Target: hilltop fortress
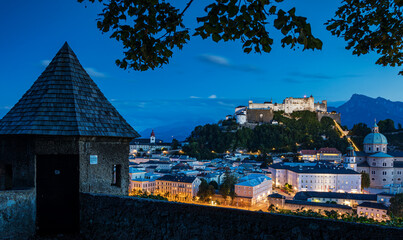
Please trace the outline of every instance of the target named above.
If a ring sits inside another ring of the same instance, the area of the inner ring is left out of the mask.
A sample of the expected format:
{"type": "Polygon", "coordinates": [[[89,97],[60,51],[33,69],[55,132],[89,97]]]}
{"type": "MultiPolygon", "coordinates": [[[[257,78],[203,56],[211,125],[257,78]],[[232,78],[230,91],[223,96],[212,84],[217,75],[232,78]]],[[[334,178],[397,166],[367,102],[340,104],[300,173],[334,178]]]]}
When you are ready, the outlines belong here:
{"type": "Polygon", "coordinates": [[[290,114],[296,111],[309,111],[317,113],[318,120],[325,116],[333,119],[340,123],[340,113],[330,112],[332,113],[327,112],[327,101],[325,100],[315,103],[314,100],[314,96],[298,98],[289,97],[284,99],[282,103],[273,103],[273,101],[261,103],[254,103],[250,99],[248,106],[239,106],[235,108],[235,117],[238,124],[244,125],[251,124],[268,123],[272,123],[273,119],[273,111],[282,111],[287,114],[290,114]]]}

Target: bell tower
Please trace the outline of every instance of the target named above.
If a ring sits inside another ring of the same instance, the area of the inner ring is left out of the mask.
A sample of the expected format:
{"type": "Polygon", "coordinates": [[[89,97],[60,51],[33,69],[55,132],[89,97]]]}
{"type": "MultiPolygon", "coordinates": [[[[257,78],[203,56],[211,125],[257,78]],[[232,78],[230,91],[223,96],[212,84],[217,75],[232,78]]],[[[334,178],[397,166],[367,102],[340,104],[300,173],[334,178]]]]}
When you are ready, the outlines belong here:
{"type": "Polygon", "coordinates": [[[151,144],[155,143],[155,134],[153,130],[152,131],[150,138],[150,142],[151,144]]]}

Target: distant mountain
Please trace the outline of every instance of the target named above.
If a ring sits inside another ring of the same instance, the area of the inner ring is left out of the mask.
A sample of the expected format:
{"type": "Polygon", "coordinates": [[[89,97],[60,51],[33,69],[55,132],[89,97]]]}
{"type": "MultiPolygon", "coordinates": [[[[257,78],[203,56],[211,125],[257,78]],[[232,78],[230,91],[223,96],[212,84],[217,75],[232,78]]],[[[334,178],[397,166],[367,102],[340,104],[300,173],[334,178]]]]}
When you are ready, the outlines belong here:
{"type": "Polygon", "coordinates": [[[336,111],[341,113],[341,117],[342,125],[346,125],[350,128],[355,124],[361,122],[366,124],[371,127],[374,123],[374,119],[378,120],[390,119],[394,120],[395,124],[402,123],[403,125],[403,102],[393,101],[379,97],[377,98],[373,98],[363,95],[358,94],[354,94],[347,102],[338,107],[328,107],[328,111],[336,111]]]}

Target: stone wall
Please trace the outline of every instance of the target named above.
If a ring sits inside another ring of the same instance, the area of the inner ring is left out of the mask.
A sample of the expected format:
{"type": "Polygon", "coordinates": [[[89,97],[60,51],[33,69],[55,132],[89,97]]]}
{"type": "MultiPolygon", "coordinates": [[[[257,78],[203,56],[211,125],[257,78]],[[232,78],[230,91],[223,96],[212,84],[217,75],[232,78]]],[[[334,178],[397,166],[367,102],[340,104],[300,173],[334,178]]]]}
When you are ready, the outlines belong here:
{"type": "Polygon", "coordinates": [[[35,234],[35,189],[29,189],[27,190],[16,190],[0,191],[0,239],[26,239],[35,234]]]}
{"type": "Polygon", "coordinates": [[[95,194],[81,194],[81,237],[88,239],[230,239],[234,240],[253,239],[381,239],[399,239],[403,234],[403,229],[389,228],[381,226],[351,223],[284,215],[248,211],[233,209],[160,201],[130,197],[95,194]]]}
{"type": "Polygon", "coordinates": [[[128,163],[129,145],[130,139],[120,138],[81,138],[79,142],[80,160],[80,192],[104,193],[120,195],[128,195],[129,181],[129,161],[128,163]],[[120,165],[121,179],[120,186],[111,185],[112,181],[112,171],[113,165],[120,165]],[[90,164],[90,155],[97,155],[98,159],[98,164],[90,164]]]}
{"type": "Polygon", "coordinates": [[[247,109],[247,121],[250,123],[270,123],[272,120],[274,115],[272,109],[247,109]]]}
{"type": "Polygon", "coordinates": [[[328,112],[317,112],[317,117],[319,121],[324,117],[328,117],[334,120],[338,123],[341,124],[341,115],[340,113],[328,112]]]}

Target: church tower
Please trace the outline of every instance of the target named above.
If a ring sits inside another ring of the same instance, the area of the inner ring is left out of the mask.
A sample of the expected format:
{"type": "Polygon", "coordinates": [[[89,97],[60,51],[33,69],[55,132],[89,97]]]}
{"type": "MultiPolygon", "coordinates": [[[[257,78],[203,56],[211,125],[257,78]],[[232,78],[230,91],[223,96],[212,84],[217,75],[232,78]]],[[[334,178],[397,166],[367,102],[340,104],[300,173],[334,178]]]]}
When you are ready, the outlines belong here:
{"type": "Polygon", "coordinates": [[[344,159],[344,167],[348,169],[353,169],[351,170],[357,171],[356,153],[355,152],[352,146],[349,146],[347,149],[347,153],[344,159]]]}
{"type": "Polygon", "coordinates": [[[155,143],[155,134],[153,130],[152,131],[150,138],[150,143],[153,144],[155,143]]]}

